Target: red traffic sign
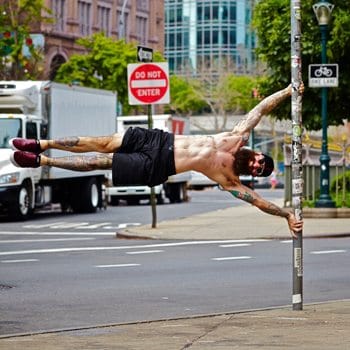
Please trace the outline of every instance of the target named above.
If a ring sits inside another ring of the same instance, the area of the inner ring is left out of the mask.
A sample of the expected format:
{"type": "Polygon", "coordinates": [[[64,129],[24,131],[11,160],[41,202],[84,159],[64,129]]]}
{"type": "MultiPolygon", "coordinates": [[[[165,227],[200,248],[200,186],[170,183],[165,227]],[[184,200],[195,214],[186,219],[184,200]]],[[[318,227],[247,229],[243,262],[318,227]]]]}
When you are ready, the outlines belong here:
{"type": "Polygon", "coordinates": [[[128,64],[128,91],[129,103],[130,105],[151,104],[165,104],[170,102],[169,84],[168,63],[166,62],[159,63],[150,63],[128,64]]]}

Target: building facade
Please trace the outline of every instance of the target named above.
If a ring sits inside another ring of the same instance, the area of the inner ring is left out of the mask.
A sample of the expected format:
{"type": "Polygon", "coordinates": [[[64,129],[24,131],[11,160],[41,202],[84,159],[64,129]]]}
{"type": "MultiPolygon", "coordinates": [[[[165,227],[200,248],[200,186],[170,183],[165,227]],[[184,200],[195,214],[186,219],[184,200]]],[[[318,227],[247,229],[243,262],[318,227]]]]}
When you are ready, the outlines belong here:
{"type": "Polygon", "coordinates": [[[254,50],[255,46],[255,36],[251,29],[252,10],[255,0],[165,0],[165,56],[168,61],[171,72],[180,75],[198,75],[209,74],[214,76],[219,74],[223,70],[238,74],[252,74],[255,70],[254,50]]]}
{"type": "Polygon", "coordinates": [[[45,0],[45,6],[52,10],[53,23],[47,24],[41,23],[33,25],[33,33],[42,34],[45,56],[44,78],[49,79],[53,79],[59,66],[68,60],[71,55],[76,53],[80,54],[84,52],[82,47],[76,44],[77,38],[88,36],[100,32],[104,32],[106,36],[112,37],[117,39],[124,38],[128,42],[134,41],[141,45],[150,47],[163,53],[164,51],[164,0],[45,0]]]}

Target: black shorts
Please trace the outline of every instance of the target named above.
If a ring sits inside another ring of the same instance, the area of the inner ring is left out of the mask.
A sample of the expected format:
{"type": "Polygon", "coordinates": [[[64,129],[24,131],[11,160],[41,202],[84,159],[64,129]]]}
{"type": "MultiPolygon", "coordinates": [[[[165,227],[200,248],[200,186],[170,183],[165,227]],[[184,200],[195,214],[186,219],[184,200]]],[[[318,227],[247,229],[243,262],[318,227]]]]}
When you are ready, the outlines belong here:
{"type": "Polygon", "coordinates": [[[124,135],[121,147],[113,156],[112,171],[113,185],[144,185],[153,186],[158,185],[166,181],[168,177],[176,173],[174,155],[174,135],[170,133],[157,129],[147,129],[136,127],[130,127],[124,135]]]}

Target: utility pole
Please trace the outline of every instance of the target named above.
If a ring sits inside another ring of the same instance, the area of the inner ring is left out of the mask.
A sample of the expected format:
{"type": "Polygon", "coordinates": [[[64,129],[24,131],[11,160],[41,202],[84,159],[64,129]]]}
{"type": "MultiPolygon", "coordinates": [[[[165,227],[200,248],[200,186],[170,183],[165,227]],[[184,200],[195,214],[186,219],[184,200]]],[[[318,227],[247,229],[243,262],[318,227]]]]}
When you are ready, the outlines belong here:
{"type": "MultiPolygon", "coordinates": [[[[292,92],[291,99],[292,121],[292,161],[291,165],[292,169],[292,198],[294,213],[297,220],[301,220],[302,218],[303,173],[302,164],[302,97],[299,89],[302,83],[301,40],[301,0],[291,0],[291,74],[292,92]]],[[[292,298],[293,310],[303,310],[303,239],[301,231],[297,238],[293,238],[293,293],[292,298]]]]}

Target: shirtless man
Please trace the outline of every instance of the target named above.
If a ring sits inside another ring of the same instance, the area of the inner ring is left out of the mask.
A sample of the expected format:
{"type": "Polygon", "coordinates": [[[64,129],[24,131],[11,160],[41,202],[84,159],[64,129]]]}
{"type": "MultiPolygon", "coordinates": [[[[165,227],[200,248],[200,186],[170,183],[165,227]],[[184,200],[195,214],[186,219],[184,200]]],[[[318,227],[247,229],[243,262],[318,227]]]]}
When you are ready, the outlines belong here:
{"type": "Polygon", "coordinates": [[[251,130],[256,126],[263,116],[268,114],[279,104],[292,94],[292,86],[288,87],[264,99],[254,108],[245,117],[231,132],[225,132],[210,136],[176,135],[155,129],[149,130],[138,128],[129,128],[125,134],[114,134],[109,136],[93,137],[71,137],[54,140],[12,139],[10,143],[16,151],[12,154],[11,159],[16,166],[27,167],[51,166],[79,171],[89,171],[97,169],[112,169],[113,181],[114,185],[139,184],[153,186],[163,183],[171,175],[191,170],[199,171],[219,184],[223,190],[228,191],[234,196],[251,204],[269,214],[286,218],[293,237],[297,237],[297,233],[301,231],[303,223],[295,218],[294,214],[264,199],[251,189],[241,184],[239,175],[268,176],[273,172],[273,160],[267,155],[244,148],[247,143],[251,130]],[[50,158],[41,153],[51,148],[78,153],[89,152],[98,152],[101,154],[69,156],[56,158],[50,158]]]}

